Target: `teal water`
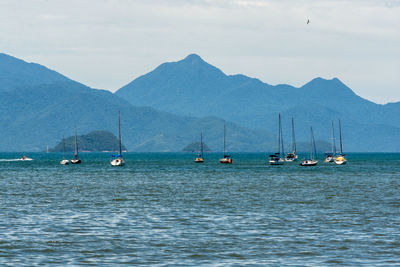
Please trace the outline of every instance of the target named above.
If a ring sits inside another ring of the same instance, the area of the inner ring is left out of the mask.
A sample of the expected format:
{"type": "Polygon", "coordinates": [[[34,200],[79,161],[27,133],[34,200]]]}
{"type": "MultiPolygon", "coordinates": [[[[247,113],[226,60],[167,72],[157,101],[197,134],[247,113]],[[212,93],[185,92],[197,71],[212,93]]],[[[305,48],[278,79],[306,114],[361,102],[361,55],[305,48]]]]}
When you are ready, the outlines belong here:
{"type": "Polygon", "coordinates": [[[354,265],[386,266],[400,264],[400,154],[348,154],[349,164],[342,166],[320,163],[315,167],[299,167],[298,163],[281,166],[268,166],[263,154],[233,154],[235,161],[233,165],[218,164],[219,153],[206,155],[204,164],[194,164],[194,154],[126,154],[126,167],[110,167],[108,153],[81,153],[83,165],[59,166],[61,154],[30,153],[31,162],[3,161],[22,156],[14,153],[0,153],[0,237],[0,265],[27,265],[122,265],[193,266],[290,265],[307,266],[354,265]]]}

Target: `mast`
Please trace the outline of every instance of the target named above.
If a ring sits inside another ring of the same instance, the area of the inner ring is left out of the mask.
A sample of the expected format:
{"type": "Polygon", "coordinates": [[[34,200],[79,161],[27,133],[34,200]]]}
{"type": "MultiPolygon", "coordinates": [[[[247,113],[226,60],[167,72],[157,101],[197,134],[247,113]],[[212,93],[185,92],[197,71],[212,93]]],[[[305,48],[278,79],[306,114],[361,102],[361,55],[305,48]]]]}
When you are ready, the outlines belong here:
{"type": "Polygon", "coordinates": [[[77,131],[75,126],[75,150],[74,157],[77,158],[78,158],[78,151],[77,136],[77,131]]]}
{"type": "MultiPolygon", "coordinates": [[[[313,151],[313,155],[316,159],[316,153],[317,155],[316,150],[315,139],[314,139],[312,127],[311,128],[312,142],[313,151]]],[[[313,157],[312,159],[314,159],[313,157]]]]}
{"type": "Polygon", "coordinates": [[[65,140],[63,135],[63,158],[65,158],[65,140]]]}
{"type": "Polygon", "coordinates": [[[310,143],[310,159],[312,159],[313,144],[313,134],[312,127],[310,127],[311,136],[309,137],[311,137],[310,140],[311,138],[310,143]]]}
{"type": "Polygon", "coordinates": [[[292,116],[292,153],[295,154],[296,152],[296,146],[295,135],[294,124],[294,120],[292,116]]]}
{"type": "Polygon", "coordinates": [[[225,158],[226,150],[226,126],[224,123],[224,156],[225,158]]]}
{"type": "Polygon", "coordinates": [[[122,151],[121,136],[120,121],[120,111],[118,111],[118,123],[119,137],[118,142],[119,140],[119,156],[122,157],[122,151]]]}
{"type": "Polygon", "coordinates": [[[279,120],[278,127],[278,153],[280,157],[280,153],[281,139],[281,121],[280,112],[278,118],[278,122],[279,120]]]}
{"type": "Polygon", "coordinates": [[[281,123],[280,124],[280,129],[281,139],[280,137],[281,141],[282,154],[282,158],[286,157],[285,156],[284,149],[283,134],[281,123]]]}
{"type": "Polygon", "coordinates": [[[342,142],[341,127],[341,122],[339,118],[339,128],[340,142],[340,154],[343,154],[342,146],[342,142]]]}
{"type": "Polygon", "coordinates": [[[200,152],[202,154],[200,154],[202,158],[203,154],[203,146],[202,137],[202,133],[201,131],[200,138],[200,152]]]}
{"type": "Polygon", "coordinates": [[[336,140],[334,130],[334,125],[332,120],[332,133],[333,139],[334,153],[335,155],[337,153],[336,142],[336,140]]]}
{"type": "Polygon", "coordinates": [[[332,120],[331,124],[332,128],[331,126],[332,130],[331,128],[332,132],[332,138],[331,136],[332,142],[331,141],[332,148],[332,154],[333,156],[336,152],[335,136],[334,135],[334,125],[332,120]]]}

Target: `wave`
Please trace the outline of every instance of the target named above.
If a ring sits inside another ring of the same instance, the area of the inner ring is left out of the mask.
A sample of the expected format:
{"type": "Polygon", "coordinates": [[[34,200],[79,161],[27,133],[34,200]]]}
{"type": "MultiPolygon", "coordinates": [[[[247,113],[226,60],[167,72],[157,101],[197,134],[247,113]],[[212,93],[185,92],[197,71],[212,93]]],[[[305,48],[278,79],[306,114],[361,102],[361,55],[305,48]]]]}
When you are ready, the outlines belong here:
{"type": "Polygon", "coordinates": [[[30,158],[24,159],[18,158],[20,159],[0,159],[0,162],[8,162],[23,161],[30,161],[34,160],[30,158]]]}

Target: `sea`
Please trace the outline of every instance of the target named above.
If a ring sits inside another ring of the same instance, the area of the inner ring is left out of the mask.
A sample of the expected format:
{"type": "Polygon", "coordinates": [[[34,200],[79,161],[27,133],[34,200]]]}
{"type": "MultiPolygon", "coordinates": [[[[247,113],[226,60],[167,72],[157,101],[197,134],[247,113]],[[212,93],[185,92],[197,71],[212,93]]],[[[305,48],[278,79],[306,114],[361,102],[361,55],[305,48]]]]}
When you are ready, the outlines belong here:
{"type": "Polygon", "coordinates": [[[125,167],[110,167],[110,153],[81,153],[82,164],[65,166],[58,164],[64,155],[56,153],[26,153],[33,161],[17,161],[23,153],[0,153],[0,266],[7,266],[216,266],[400,266],[400,154],[382,153],[351,153],[347,154],[348,164],[342,166],[320,162],[316,167],[301,167],[298,162],[277,166],[267,165],[266,153],[233,153],[234,163],[230,165],[219,164],[218,160],[222,155],[218,153],[205,154],[205,164],[194,164],[195,155],[187,153],[125,153],[125,167]]]}

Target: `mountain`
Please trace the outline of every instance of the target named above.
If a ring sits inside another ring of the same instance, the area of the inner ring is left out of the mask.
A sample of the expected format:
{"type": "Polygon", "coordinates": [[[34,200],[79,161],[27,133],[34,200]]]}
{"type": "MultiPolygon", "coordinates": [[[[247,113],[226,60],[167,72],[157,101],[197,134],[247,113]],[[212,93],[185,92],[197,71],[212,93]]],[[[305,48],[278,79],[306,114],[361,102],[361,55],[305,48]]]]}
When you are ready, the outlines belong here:
{"type": "Polygon", "coordinates": [[[281,113],[283,118],[284,138],[290,140],[290,119],[294,116],[296,127],[296,134],[299,140],[308,140],[308,130],[311,124],[315,130],[316,139],[327,140],[330,136],[330,124],[333,120],[337,131],[337,121],[340,117],[342,121],[345,150],[350,151],[400,151],[400,103],[393,103],[385,105],[380,105],[367,100],[357,95],[347,86],[337,78],[330,79],[316,78],[299,88],[284,84],[274,86],[244,75],[227,75],[217,68],[209,64],[197,55],[191,54],[181,61],[164,63],[152,71],[134,80],[118,90],[116,94],[136,106],[147,106],[178,115],[202,117],[207,116],[216,116],[236,123],[252,129],[263,129],[275,133],[277,128],[277,114],[281,113]]]}
{"type": "MultiPolygon", "coordinates": [[[[118,138],[113,134],[107,131],[93,131],[85,135],[77,136],[77,142],[79,151],[89,151],[93,152],[110,151],[118,151],[118,138]]],[[[65,145],[65,151],[70,152],[75,150],[75,136],[69,136],[58,143],[54,148],[50,149],[51,152],[64,152],[64,143],[65,145]]],[[[126,146],[122,145],[122,150],[126,150],[126,146]]]]}
{"type": "Polygon", "coordinates": [[[272,137],[268,131],[252,130],[215,117],[199,118],[175,115],[167,112],[162,112],[150,107],[138,107],[134,106],[118,96],[108,91],[93,89],[37,64],[25,62],[16,58],[2,54],[0,58],[0,66],[6,73],[0,72],[0,147],[0,151],[43,151],[47,144],[51,147],[56,145],[63,136],[71,136],[76,125],[79,136],[97,130],[104,130],[116,134],[118,130],[118,111],[121,111],[121,124],[122,140],[129,151],[179,151],[187,144],[197,140],[199,133],[203,131],[205,139],[213,151],[222,151],[223,125],[227,124],[229,141],[228,148],[232,151],[264,151],[270,149],[272,137]]]}
{"type": "Polygon", "coordinates": [[[25,86],[33,86],[45,84],[52,84],[58,82],[72,81],[70,79],[62,75],[39,64],[33,63],[28,63],[22,60],[8,55],[0,52],[0,92],[13,90],[17,88],[21,88],[25,86]]]}
{"type": "Polygon", "coordinates": [[[104,130],[115,134],[118,130],[117,115],[121,110],[121,124],[123,141],[129,151],[179,151],[186,145],[197,141],[201,130],[204,134],[204,140],[213,151],[223,151],[223,125],[227,124],[227,151],[274,151],[276,145],[277,121],[277,112],[282,114],[285,145],[290,138],[290,117],[295,117],[296,137],[299,143],[308,141],[308,130],[310,125],[314,127],[316,139],[328,141],[330,136],[330,121],[334,119],[337,135],[337,118],[342,119],[345,152],[352,151],[400,151],[400,103],[392,103],[385,105],[377,105],[358,96],[338,79],[326,80],[319,77],[299,88],[288,85],[273,86],[243,75],[227,75],[194,54],[178,62],[164,63],[153,71],[135,80],[114,94],[107,91],[90,88],[65,76],[38,64],[25,61],[0,53],[0,151],[43,151],[47,145],[55,146],[63,136],[71,136],[76,125],[80,135],[89,133],[96,130],[104,130]]]}

